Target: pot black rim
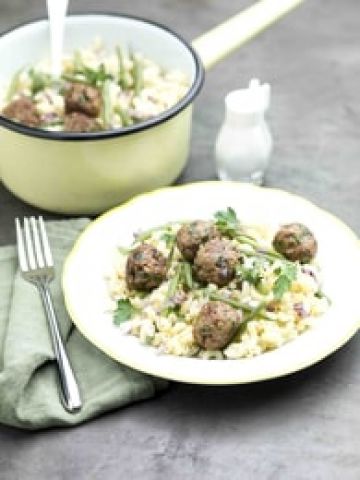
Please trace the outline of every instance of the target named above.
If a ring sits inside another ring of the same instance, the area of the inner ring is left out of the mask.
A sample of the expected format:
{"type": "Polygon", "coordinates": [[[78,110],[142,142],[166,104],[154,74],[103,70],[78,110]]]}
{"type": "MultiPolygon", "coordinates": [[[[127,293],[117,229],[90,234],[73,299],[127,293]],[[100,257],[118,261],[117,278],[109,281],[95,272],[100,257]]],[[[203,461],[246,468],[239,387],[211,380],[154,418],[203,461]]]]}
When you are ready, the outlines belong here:
{"type": "MultiPolygon", "coordinates": [[[[112,12],[96,12],[76,13],[69,15],[69,17],[90,16],[94,15],[125,18],[152,25],[169,33],[187,48],[193,59],[195,66],[195,74],[193,82],[185,96],[171,108],[156,116],[146,121],[127,127],[123,127],[116,129],[92,132],[74,132],[52,131],[31,127],[11,120],[5,117],[0,114],[0,126],[25,135],[49,140],[72,141],[83,141],[109,139],[129,135],[143,131],[159,125],[174,117],[191,104],[200,91],[204,83],[205,71],[201,60],[198,54],[190,44],[180,35],[168,27],[160,23],[142,17],[112,12]]],[[[9,29],[0,33],[0,39],[6,35],[22,27],[43,21],[47,18],[38,18],[12,27],[9,29]]]]}

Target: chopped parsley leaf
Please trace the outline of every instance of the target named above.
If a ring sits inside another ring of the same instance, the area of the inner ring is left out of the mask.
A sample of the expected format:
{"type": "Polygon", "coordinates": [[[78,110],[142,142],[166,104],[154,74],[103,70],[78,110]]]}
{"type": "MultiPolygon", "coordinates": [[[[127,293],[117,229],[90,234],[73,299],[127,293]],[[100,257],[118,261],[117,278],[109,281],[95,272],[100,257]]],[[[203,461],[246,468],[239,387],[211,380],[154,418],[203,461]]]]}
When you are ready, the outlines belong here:
{"type": "Polygon", "coordinates": [[[284,262],[281,268],[281,271],[273,286],[273,292],[275,300],[280,300],[285,293],[290,289],[292,282],[296,279],[297,269],[296,265],[292,263],[288,262],[284,262]]]}
{"type": "Polygon", "coordinates": [[[117,301],[117,307],[114,313],[114,316],[113,321],[115,325],[119,325],[124,322],[128,320],[130,320],[133,315],[135,310],[131,303],[129,299],[121,299],[117,301]]]}
{"type": "Polygon", "coordinates": [[[165,232],[161,235],[160,240],[161,240],[165,242],[167,248],[170,248],[173,244],[175,240],[175,235],[171,233],[167,232],[165,232]]]}
{"type": "Polygon", "coordinates": [[[256,261],[258,262],[254,262],[253,266],[246,267],[242,265],[238,265],[236,268],[236,276],[242,280],[247,282],[256,287],[262,279],[263,276],[262,271],[262,262],[256,261]]]}
{"type": "Polygon", "coordinates": [[[237,218],[236,213],[230,206],[224,211],[220,211],[216,212],[214,216],[216,220],[215,224],[218,230],[225,235],[233,238],[237,236],[239,232],[239,222],[237,218]]]}

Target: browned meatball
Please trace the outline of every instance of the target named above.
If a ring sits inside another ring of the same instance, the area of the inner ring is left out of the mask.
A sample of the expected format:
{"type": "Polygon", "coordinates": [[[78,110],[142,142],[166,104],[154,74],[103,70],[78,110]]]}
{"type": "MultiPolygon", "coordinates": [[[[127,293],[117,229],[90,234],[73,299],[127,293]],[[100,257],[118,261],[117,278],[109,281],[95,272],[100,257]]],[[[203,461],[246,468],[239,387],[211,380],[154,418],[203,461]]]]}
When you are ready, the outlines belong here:
{"type": "Polygon", "coordinates": [[[219,286],[223,286],[229,283],[234,278],[235,272],[235,267],[239,259],[240,254],[231,241],[227,239],[213,239],[201,245],[196,255],[194,262],[194,266],[195,274],[198,280],[205,283],[213,283],[219,286]]]}
{"type": "Polygon", "coordinates": [[[193,261],[200,245],[211,239],[219,237],[220,235],[213,222],[197,220],[182,226],[177,233],[176,240],[177,246],[185,259],[189,261],[193,261]]]}
{"type": "Polygon", "coordinates": [[[298,261],[301,263],[308,263],[313,259],[317,251],[317,242],[311,231],[304,225],[300,223],[284,224],[276,234],[273,240],[273,245],[276,251],[282,254],[288,259],[292,261],[298,261]]]}
{"type": "Polygon", "coordinates": [[[25,125],[32,127],[38,127],[41,122],[40,114],[37,110],[35,105],[31,99],[27,97],[22,97],[18,99],[11,102],[4,108],[2,112],[3,116],[16,121],[25,125]]]}
{"type": "Polygon", "coordinates": [[[64,116],[64,131],[77,132],[91,132],[99,130],[99,126],[94,118],[89,117],[83,113],[77,112],[73,112],[64,116]]]}
{"type": "Polygon", "coordinates": [[[159,286],[166,277],[167,270],[166,259],[156,248],[148,244],[144,243],[134,249],[128,256],[126,267],[126,280],[128,288],[138,290],[149,291],[159,286]]]}
{"type": "Polygon", "coordinates": [[[91,117],[96,117],[99,115],[102,103],[101,95],[99,90],[95,87],[86,84],[80,83],[73,83],[66,91],[64,96],[65,102],[65,109],[66,113],[77,112],[81,112],[91,117]]]}
{"type": "Polygon", "coordinates": [[[201,347],[207,350],[216,350],[221,349],[228,345],[235,334],[242,320],[242,312],[220,301],[210,301],[203,306],[193,325],[193,336],[197,344],[201,347]]]}

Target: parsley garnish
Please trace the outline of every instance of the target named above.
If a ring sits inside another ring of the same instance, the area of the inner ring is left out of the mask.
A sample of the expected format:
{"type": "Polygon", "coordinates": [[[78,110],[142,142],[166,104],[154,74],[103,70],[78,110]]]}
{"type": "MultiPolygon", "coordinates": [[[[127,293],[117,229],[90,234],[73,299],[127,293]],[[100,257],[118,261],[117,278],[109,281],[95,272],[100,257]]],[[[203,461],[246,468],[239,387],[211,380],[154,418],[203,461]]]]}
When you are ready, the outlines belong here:
{"type": "Polygon", "coordinates": [[[39,72],[33,69],[30,69],[28,73],[32,83],[31,88],[31,92],[33,96],[47,87],[51,85],[51,76],[48,74],[44,74],[46,73],[39,72]]]}
{"type": "Polygon", "coordinates": [[[330,306],[332,302],[331,300],[322,290],[318,290],[314,295],[315,295],[315,297],[320,299],[325,298],[330,306]]]}
{"type": "Polygon", "coordinates": [[[237,218],[236,213],[230,206],[224,211],[219,211],[214,214],[216,220],[215,224],[218,230],[225,235],[233,238],[237,236],[239,232],[239,222],[237,218]]]}
{"type": "Polygon", "coordinates": [[[231,239],[236,239],[240,243],[247,244],[251,246],[255,249],[259,248],[256,240],[252,237],[244,233],[243,229],[241,228],[241,224],[236,215],[236,213],[230,206],[224,211],[220,211],[216,212],[214,216],[216,220],[215,225],[218,231],[227,237],[231,239]]]}
{"type": "Polygon", "coordinates": [[[130,319],[134,313],[135,310],[131,303],[129,299],[121,299],[117,301],[117,307],[114,313],[114,316],[113,321],[115,325],[119,325],[124,322],[130,319]]]}
{"type": "Polygon", "coordinates": [[[261,281],[263,277],[263,264],[261,260],[255,260],[252,266],[245,267],[244,265],[237,265],[236,270],[236,276],[245,281],[257,287],[261,281]]]}
{"type": "Polygon", "coordinates": [[[297,269],[296,265],[289,262],[284,262],[281,268],[280,273],[274,284],[273,291],[274,297],[276,300],[280,300],[284,294],[286,292],[291,288],[292,281],[296,279],[297,269]]]}
{"type": "Polygon", "coordinates": [[[175,240],[175,235],[169,232],[165,232],[161,235],[160,240],[161,240],[165,242],[167,248],[173,247],[172,246],[175,240]]]}

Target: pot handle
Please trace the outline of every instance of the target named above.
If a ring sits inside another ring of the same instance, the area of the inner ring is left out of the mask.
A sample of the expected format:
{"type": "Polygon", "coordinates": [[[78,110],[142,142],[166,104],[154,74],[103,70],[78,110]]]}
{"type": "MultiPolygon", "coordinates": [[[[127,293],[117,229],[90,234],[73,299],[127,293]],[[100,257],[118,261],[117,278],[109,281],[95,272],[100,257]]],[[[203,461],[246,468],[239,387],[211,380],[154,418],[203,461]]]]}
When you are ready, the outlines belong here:
{"type": "Polygon", "coordinates": [[[227,56],[240,46],[300,4],[304,0],[261,0],[208,32],[195,39],[192,44],[202,60],[205,69],[208,69],[227,56]]]}

